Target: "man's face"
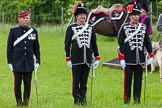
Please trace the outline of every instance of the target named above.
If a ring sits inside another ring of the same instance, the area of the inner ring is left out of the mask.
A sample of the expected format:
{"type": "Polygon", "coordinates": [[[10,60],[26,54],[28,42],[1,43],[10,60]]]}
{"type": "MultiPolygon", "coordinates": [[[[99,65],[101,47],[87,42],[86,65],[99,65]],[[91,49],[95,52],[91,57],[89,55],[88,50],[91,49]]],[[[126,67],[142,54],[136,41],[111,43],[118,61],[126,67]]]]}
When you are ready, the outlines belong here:
{"type": "Polygon", "coordinates": [[[19,22],[21,26],[26,27],[29,25],[30,20],[30,16],[29,15],[21,18],[18,18],[19,22]]]}
{"type": "Polygon", "coordinates": [[[140,16],[143,17],[145,15],[146,15],[145,11],[141,10],[141,12],[140,16]]]}
{"type": "Polygon", "coordinates": [[[81,14],[77,15],[77,22],[78,20],[81,24],[82,23],[86,22],[86,17],[87,17],[85,13],[79,13],[81,14]]]}
{"type": "Polygon", "coordinates": [[[132,22],[138,22],[139,21],[140,15],[138,14],[134,15],[131,15],[130,18],[132,22]]]}

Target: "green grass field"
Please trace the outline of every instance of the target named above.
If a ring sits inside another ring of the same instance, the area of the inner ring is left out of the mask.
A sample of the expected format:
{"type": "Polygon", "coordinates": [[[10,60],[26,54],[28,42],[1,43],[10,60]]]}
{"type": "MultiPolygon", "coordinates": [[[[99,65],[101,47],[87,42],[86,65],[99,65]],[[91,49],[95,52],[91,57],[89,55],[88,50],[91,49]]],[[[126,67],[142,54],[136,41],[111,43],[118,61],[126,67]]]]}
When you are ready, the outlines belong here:
{"type": "MultiPolygon", "coordinates": [[[[70,70],[67,66],[65,59],[64,50],[64,36],[60,27],[48,26],[43,26],[45,27],[38,28],[40,45],[41,51],[41,64],[37,74],[38,80],[37,79],[39,99],[39,104],[37,105],[36,93],[35,89],[34,80],[32,82],[31,98],[30,99],[29,108],[76,108],[73,104],[73,99],[71,93],[72,76],[70,70]]],[[[85,108],[145,108],[162,108],[162,85],[159,80],[159,74],[158,70],[150,75],[149,72],[147,78],[146,93],[146,102],[144,103],[144,93],[143,89],[144,85],[144,80],[143,83],[141,99],[141,104],[133,104],[133,99],[130,104],[125,106],[123,104],[123,71],[120,69],[111,68],[107,67],[102,67],[102,63],[117,57],[117,42],[116,38],[110,38],[97,35],[97,40],[101,59],[99,67],[95,71],[95,77],[93,80],[93,98],[91,106],[90,101],[91,97],[90,96],[91,81],[90,77],[88,81],[87,100],[88,106],[85,108]]],[[[13,74],[9,70],[7,63],[6,56],[6,46],[8,33],[10,26],[5,25],[5,32],[0,31],[0,83],[0,108],[14,108],[16,104],[13,88],[13,74]]]]}

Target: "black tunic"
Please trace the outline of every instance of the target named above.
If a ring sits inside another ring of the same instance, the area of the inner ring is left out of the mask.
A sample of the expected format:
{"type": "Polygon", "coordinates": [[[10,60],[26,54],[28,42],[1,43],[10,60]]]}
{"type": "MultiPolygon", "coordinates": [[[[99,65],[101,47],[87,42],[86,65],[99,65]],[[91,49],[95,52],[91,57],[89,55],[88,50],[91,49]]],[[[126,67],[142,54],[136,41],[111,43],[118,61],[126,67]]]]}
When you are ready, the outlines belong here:
{"type": "Polygon", "coordinates": [[[88,26],[82,33],[76,36],[72,36],[75,34],[83,28],[84,27],[76,24],[73,24],[69,26],[68,27],[66,31],[65,42],[65,49],[66,57],[71,57],[71,60],[73,65],[84,64],[91,64],[92,62],[92,54],[94,54],[94,58],[95,57],[99,56],[96,40],[96,35],[94,31],[92,26],[88,26]]]}
{"type": "Polygon", "coordinates": [[[147,50],[150,55],[152,52],[152,47],[149,37],[146,32],[146,27],[145,25],[141,23],[139,23],[136,25],[131,25],[128,21],[128,23],[123,24],[121,29],[118,34],[119,53],[123,55],[127,65],[131,65],[144,64],[145,62],[144,46],[147,50]],[[127,38],[131,36],[131,33],[135,32],[138,29],[139,25],[139,24],[141,24],[141,27],[139,31],[131,38],[127,41],[125,41],[126,39],[127,38]]]}

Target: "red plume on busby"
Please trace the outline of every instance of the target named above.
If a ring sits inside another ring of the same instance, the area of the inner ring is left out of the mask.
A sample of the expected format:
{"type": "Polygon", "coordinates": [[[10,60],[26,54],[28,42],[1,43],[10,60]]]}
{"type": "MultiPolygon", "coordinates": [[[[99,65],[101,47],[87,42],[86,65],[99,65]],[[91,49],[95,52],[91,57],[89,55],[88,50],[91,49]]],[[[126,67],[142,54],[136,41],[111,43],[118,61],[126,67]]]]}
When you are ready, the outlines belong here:
{"type": "Polygon", "coordinates": [[[72,13],[75,14],[77,7],[77,5],[74,5],[72,13]]]}
{"type": "Polygon", "coordinates": [[[141,12],[141,8],[139,4],[136,4],[136,0],[134,0],[134,3],[130,2],[127,6],[127,12],[131,15],[137,15],[138,13],[138,16],[141,12]]]}
{"type": "Polygon", "coordinates": [[[73,10],[73,14],[76,16],[80,14],[80,13],[84,13],[87,14],[87,12],[86,5],[82,3],[78,3],[80,4],[74,6],[73,10]]]}
{"type": "Polygon", "coordinates": [[[133,5],[128,5],[127,7],[127,11],[129,14],[132,13],[133,9],[133,5]]]}

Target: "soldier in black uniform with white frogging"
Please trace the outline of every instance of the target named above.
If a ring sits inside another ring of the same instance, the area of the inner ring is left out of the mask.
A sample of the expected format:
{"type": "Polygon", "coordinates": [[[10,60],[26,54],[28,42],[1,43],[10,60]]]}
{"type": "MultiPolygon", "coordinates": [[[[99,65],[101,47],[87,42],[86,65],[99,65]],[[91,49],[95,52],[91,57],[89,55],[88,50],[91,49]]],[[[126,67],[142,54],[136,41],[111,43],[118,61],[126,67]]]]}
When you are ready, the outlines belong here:
{"type": "Polygon", "coordinates": [[[87,16],[87,11],[85,5],[86,4],[81,3],[74,7],[74,14],[76,18],[76,22],[68,27],[66,31],[65,42],[65,46],[66,60],[68,64],[69,68],[73,69],[72,70],[72,75],[73,79],[72,86],[72,92],[74,100],[74,104],[77,105],[86,105],[86,100],[87,82],[90,69],[90,65],[94,66],[93,67],[93,68],[97,68],[98,64],[99,64],[100,58],[98,51],[96,40],[96,36],[92,26],[90,26],[85,23],[87,16]],[[92,54],[93,52],[95,59],[95,61],[92,65],[92,54]]]}
{"type": "Polygon", "coordinates": [[[147,62],[147,65],[151,63],[153,60],[154,55],[152,52],[152,46],[148,35],[146,29],[146,25],[143,24],[139,22],[140,15],[141,9],[140,11],[140,6],[136,4],[129,4],[127,8],[127,10],[129,14],[130,22],[124,23],[121,28],[118,34],[118,42],[119,46],[118,53],[118,58],[122,67],[124,70],[124,104],[126,104],[130,103],[131,96],[131,92],[132,78],[134,75],[133,89],[134,103],[140,103],[141,90],[142,84],[142,78],[143,68],[144,67],[141,67],[146,65],[145,60],[144,47],[146,47],[148,54],[149,52],[150,58],[147,62]]]}
{"type": "Polygon", "coordinates": [[[37,30],[28,26],[29,22],[30,22],[30,18],[28,10],[24,10],[26,11],[23,11],[18,14],[18,18],[20,25],[21,26],[17,27],[11,28],[9,34],[7,44],[7,58],[10,70],[13,72],[14,76],[14,89],[17,105],[18,107],[23,105],[27,106],[29,101],[30,95],[31,86],[32,72],[35,68],[35,72],[36,72],[40,63],[40,51],[38,39],[38,35],[37,30]],[[24,88],[23,97],[21,91],[21,86],[22,80],[24,83],[24,88]],[[33,54],[36,58],[36,64],[34,64],[33,54]]]}

